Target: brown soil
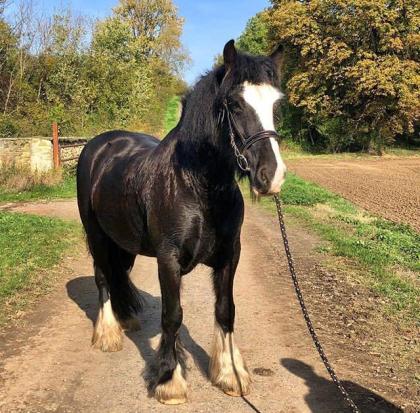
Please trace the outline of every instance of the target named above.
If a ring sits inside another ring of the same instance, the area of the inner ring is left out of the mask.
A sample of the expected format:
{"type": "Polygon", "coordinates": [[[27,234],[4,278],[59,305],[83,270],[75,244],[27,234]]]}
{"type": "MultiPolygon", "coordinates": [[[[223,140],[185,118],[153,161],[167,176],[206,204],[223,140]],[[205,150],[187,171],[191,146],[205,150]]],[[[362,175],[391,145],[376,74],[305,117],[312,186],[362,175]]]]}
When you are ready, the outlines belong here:
{"type": "MultiPolygon", "coordinates": [[[[175,408],[161,405],[147,394],[147,371],[154,362],[160,329],[160,299],[155,260],[139,257],[133,272],[133,280],[140,289],[146,307],[140,316],[142,331],[126,334],[123,352],[108,354],[95,351],[89,346],[93,323],[97,313],[97,294],[92,275],[91,261],[87,254],[63,261],[62,277],[56,289],[25,316],[20,326],[11,326],[0,334],[0,412],[242,412],[329,413],[348,412],[334,386],[327,376],[308,335],[294,295],[280,243],[275,219],[255,206],[248,205],[242,239],[243,250],[235,285],[237,315],[236,330],[237,340],[254,378],[252,393],[246,400],[226,396],[208,382],[207,369],[213,325],[213,298],[209,270],[202,267],[185,277],[183,290],[184,324],[181,331],[181,338],[188,354],[189,403],[175,408]]],[[[394,328],[384,328],[386,320],[378,325],[374,323],[378,299],[358,285],[352,285],[339,273],[330,274],[320,266],[320,258],[312,251],[319,241],[304,230],[291,225],[289,233],[298,269],[304,275],[304,293],[327,352],[349,391],[363,412],[401,412],[400,405],[407,412],[416,412],[416,394],[406,370],[393,371],[395,378],[389,378],[389,372],[380,355],[369,353],[370,341],[385,340],[392,343],[394,328]],[[367,345],[360,344],[359,325],[370,325],[367,345]],[[343,320],[355,320],[351,330],[343,320]]],[[[19,206],[18,211],[27,211],[69,218],[77,216],[75,201],[19,206]]]]}
{"type": "Polygon", "coordinates": [[[369,211],[396,222],[405,223],[420,231],[420,158],[401,158],[397,159],[357,160],[321,160],[311,159],[291,160],[287,162],[289,170],[295,173],[303,178],[321,185],[362,207],[369,211]]]}

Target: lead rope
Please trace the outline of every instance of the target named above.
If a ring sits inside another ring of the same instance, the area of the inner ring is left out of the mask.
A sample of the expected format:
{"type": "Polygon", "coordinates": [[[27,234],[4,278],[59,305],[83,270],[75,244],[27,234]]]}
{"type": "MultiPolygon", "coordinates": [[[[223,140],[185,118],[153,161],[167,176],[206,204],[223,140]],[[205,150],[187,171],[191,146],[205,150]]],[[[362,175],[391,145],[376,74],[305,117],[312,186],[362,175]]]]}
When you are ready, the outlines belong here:
{"type": "Polygon", "coordinates": [[[327,357],[315,331],[307,310],[299,284],[292,255],[290,251],[282,209],[282,205],[279,197],[275,194],[274,199],[276,204],[280,228],[284,244],[284,247],[290,272],[293,282],[298,300],[305,320],[309,331],[316,348],[329,374],[345,400],[350,407],[353,413],[361,413],[361,412],[353,401],[337,376],[327,357]]]}

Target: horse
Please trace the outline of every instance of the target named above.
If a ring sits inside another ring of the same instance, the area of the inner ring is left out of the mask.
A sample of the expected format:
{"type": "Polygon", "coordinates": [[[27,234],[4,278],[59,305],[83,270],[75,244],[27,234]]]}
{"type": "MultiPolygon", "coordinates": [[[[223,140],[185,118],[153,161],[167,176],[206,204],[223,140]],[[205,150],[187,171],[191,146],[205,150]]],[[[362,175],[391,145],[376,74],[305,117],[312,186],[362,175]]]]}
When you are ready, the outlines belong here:
{"type": "Polygon", "coordinates": [[[102,133],[89,141],[80,155],[77,170],[77,193],[79,210],[93,262],[100,307],[92,339],[92,346],[105,352],[122,350],[123,330],[140,328],[135,315],[141,308],[138,294],[129,276],[137,255],[156,257],[162,302],[161,323],[162,334],[157,355],[157,379],[152,391],[158,401],[165,404],[180,404],[187,401],[187,382],[180,358],[180,342],[178,334],[183,318],[180,293],[181,279],[201,263],[211,268],[215,297],[215,319],[214,338],[209,367],[209,376],[213,384],[230,396],[243,396],[249,394],[252,379],[234,339],[235,307],[233,293],[234,278],[241,251],[240,235],[244,217],[244,201],[236,179],[248,178],[252,192],[259,196],[278,193],[284,180],[286,168],[282,160],[273,118],[274,105],[284,96],[280,90],[280,67],[284,49],[280,45],[270,56],[254,56],[239,52],[232,39],[224,47],[222,64],[203,75],[184,97],[179,124],[162,141],[150,135],[119,130],[102,133]]]}

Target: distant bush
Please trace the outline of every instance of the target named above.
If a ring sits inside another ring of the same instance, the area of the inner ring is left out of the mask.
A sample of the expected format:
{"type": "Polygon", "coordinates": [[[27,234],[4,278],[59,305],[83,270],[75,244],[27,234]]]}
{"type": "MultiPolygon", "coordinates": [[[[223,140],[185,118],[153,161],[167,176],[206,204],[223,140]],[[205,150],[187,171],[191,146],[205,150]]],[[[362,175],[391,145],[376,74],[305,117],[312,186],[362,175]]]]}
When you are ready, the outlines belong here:
{"type": "Polygon", "coordinates": [[[14,121],[12,121],[9,117],[0,115],[0,138],[12,138],[18,136],[19,132],[19,128],[14,121]]]}

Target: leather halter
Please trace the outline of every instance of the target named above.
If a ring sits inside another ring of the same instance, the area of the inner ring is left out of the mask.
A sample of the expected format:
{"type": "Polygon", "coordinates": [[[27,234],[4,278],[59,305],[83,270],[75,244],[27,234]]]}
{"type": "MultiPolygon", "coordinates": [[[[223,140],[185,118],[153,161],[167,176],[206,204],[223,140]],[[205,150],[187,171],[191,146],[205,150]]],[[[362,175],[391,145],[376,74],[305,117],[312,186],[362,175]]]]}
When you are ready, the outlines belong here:
{"type": "Polygon", "coordinates": [[[239,168],[243,171],[246,172],[250,171],[250,169],[248,161],[244,154],[245,151],[250,148],[256,143],[264,139],[274,138],[277,139],[280,137],[276,131],[272,130],[265,130],[257,133],[249,137],[244,137],[240,132],[236,123],[235,119],[233,115],[230,111],[226,99],[223,103],[223,112],[222,116],[226,115],[228,123],[229,131],[230,143],[234,151],[239,168]],[[240,138],[239,139],[239,144],[236,143],[236,137],[240,138]]]}

